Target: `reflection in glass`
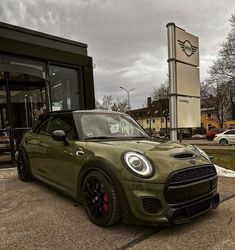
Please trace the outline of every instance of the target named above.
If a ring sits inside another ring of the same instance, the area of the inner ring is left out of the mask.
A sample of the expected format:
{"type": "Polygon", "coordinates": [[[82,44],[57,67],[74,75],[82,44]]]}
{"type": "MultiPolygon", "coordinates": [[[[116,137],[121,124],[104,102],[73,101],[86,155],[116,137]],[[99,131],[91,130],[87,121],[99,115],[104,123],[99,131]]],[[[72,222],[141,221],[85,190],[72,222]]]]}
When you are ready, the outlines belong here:
{"type": "Polygon", "coordinates": [[[0,72],[0,163],[6,163],[10,162],[11,158],[10,150],[10,146],[9,127],[9,119],[7,109],[6,87],[5,82],[5,74],[2,72],[0,72]]]}
{"type": "Polygon", "coordinates": [[[0,63],[4,63],[4,56],[0,54],[0,63]]]}
{"type": "Polygon", "coordinates": [[[78,109],[79,108],[78,87],[78,74],[77,70],[69,68],[59,66],[51,65],[50,70],[50,81],[51,95],[52,109],[53,111],[60,110],[78,109]]]}
{"type": "Polygon", "coordinates": [[[24,66],[32,68],[43,71],[44,72],[45,72],[46,64],[43,62],[36,60],[26,58],[22,57],[17,57],[13,56],[15,57],[10,57],[10,64],[18,65],[20,66],[24,66]]]}
{"type": "Polygon", "coordinates": [[[9,84],[10,95],[11,103],[11,112],[15,113],[12,118],[14,127],[32,127],[32,123],[35,121],[38,116],[46,111],[45,81],[41,79],[33,76],[22,74],[14,73],[10,73],[9,84]]]}

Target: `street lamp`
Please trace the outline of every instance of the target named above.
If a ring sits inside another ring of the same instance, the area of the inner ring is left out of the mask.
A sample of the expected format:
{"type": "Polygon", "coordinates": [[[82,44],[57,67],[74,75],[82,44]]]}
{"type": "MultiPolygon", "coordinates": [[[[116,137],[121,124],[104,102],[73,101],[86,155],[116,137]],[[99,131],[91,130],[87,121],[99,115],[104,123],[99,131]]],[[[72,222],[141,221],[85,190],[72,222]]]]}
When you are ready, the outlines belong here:
{"type": "Polygon", "coordinates": [[[130,94],[129,93],[135,89],[133,88],[129,90],[125,89],[125,88],[120,86],[120,88],[127,92],[128,106],[128,111],[130,111],[130,94]]]}

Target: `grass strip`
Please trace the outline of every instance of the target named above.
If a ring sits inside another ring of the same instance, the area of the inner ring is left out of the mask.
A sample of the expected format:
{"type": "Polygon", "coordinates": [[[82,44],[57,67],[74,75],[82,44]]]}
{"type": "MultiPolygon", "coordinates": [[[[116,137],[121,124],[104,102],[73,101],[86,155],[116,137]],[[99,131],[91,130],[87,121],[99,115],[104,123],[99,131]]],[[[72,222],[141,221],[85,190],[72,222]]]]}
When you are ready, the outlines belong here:
{"type": "Polygon", "coordinates": [[[235,171],[235,150],[223,149],[203,149],[208,155],[213,157],[212,162],[217,165],[225,168],[230,169],[235,171]]]}

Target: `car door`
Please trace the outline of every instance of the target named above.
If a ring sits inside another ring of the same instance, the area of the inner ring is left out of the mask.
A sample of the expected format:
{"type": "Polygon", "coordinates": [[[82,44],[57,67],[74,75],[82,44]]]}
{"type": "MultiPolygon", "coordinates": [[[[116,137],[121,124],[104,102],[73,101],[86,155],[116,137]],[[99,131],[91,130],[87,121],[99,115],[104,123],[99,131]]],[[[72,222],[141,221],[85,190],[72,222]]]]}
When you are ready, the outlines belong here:
{"type": "Polygon", "coordinates": [[[25,140],[24,143],[27,151],[27,155],[30,161],[30,164],[33,174],[37,176],[45,175],[45,171],[43,169],[45,160],[44,160],[47,154],[47,148],[45,147],[43,142],[48,139],[49,135],[46,133],[50,117],[49,115],[43,115],[38,118],[38,119],[34,129],[33,130],[30,134],[25,140]]]}
{"type": "Polygon", "coordinates": [[[46,177],[50,183],[62,190],[72,194],[76,192],[77,175],[78,171],[81,166],[85,162],[86,156],[86,143],[79,141],[73,118],[72,113],[68,113],[58,114],[52,115],[46,132],[50,135],[46,140],[42,142],[46,148],[46,160],[47,161],[43,162],[45,173],[46,171],[46,177]],[[56,130],[63,130],[66,135],[68,140],[68,144],[63,141],[57,141],[52,138],[52,133],[56,130]]]}
{"type": "Polygon", "coordinates": [[[223,134],[225,135],[225,136],[229,143],[235,143],[235,130],[229,130],[223,134]]]}
{"type": "Polygon", "coordinates": [[[235,129],[234,129],[232,130],[231,131],[231,140],[230,138],[231,143],[235,144],[235,129]]]}

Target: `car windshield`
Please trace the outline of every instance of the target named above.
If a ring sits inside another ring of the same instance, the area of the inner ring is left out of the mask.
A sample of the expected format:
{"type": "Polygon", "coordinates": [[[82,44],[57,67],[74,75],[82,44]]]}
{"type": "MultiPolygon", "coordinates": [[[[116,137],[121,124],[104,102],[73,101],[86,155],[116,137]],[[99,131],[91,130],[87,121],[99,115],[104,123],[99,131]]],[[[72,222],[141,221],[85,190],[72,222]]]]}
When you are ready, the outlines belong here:
{"type": "MultiPolygon", "coordinates": [[[[113,138],[119,139],[130,138],[128,139],[135,138],[150,138],[150,137],[140,125],[131,118],[126,115],[118,114],[96,113],[85,113],[80,115],[80,123],[83,136],[85,140],[98,139],[115,139],[113,138]]],[[[76,116],[75,119],[76,121],[76,116]]]]}

